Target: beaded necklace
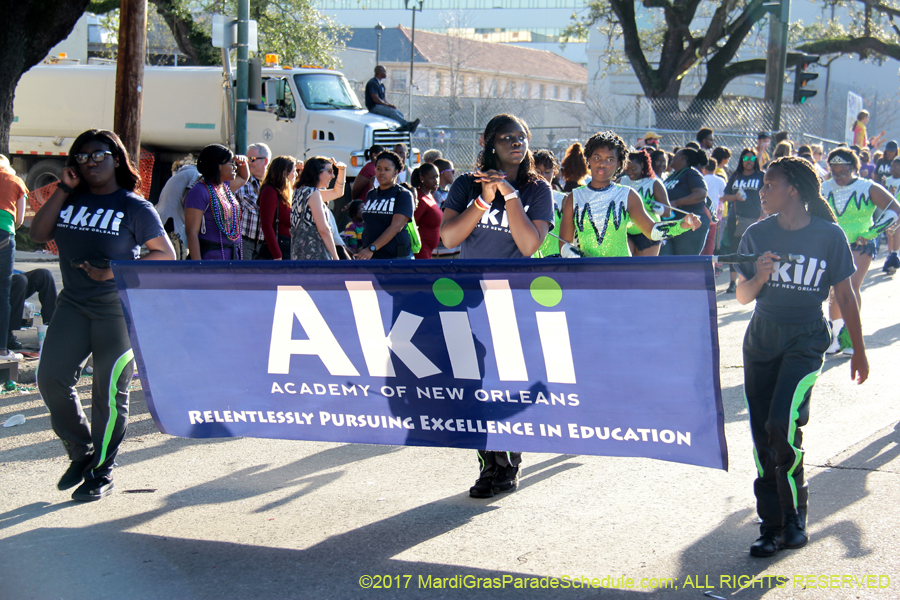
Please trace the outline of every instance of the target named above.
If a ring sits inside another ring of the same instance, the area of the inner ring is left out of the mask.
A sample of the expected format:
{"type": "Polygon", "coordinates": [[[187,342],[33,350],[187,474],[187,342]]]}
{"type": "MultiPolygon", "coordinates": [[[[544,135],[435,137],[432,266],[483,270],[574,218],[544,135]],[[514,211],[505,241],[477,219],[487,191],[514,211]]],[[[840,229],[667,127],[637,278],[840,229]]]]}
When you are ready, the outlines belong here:
{"type": "MultiPolygon", "coordinates": [[[[209,195],[212,215],[219,231],[220,243],[223,261],[225,259],[223,235],[233,243],[241,239],[240,224],[240,213],[239,204],[228,186],[223,184],[224,194],[224,200],[217,186],[212,184],[204,178],[203,180],[209,195]]],[[[241,254],[240,243],[233,246],[239,249],[237,254],[241,254]]]]}
{"type": "Polygon", "coordinates": [[[612,188],[615,184],[615,182],[611,181],[608,185],[601,188],[595,188],[589,184],[586,186],[593,192],[603,192],[608,190],[612,188]]]}

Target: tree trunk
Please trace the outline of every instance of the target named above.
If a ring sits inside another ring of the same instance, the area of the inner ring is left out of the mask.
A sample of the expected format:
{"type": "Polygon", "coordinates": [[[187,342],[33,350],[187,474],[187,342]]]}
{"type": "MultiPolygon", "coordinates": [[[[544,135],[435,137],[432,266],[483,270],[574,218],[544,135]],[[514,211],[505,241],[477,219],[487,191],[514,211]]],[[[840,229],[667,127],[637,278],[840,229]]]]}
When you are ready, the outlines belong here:
{"type": "MultiPolygon", "coordinates": [[[[9,131],[14,119],[13,108],[15,89],[22,74],[45,58],[50,49],[69,35],[88,4],[90,0],[0,0],[0,14],[4,15],[0,23],[0,153],[9,154],[9,131]]],[[[60,94],[77,93],[77,90],[60,90],[60,94]]]]}

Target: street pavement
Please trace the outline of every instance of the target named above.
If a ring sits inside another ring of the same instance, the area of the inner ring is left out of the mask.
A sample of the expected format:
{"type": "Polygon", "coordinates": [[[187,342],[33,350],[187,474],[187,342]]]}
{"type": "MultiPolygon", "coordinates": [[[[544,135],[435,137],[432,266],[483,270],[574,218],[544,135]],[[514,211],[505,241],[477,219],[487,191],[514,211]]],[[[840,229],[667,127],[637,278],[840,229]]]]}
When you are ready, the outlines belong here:
{"type": "MultiPolygon", "coordinates": [[[[314,599],[725,598],[891,599],[900,597],[900,435],[896,386],[900,353],[899,282],[882,275],[878,258],[864,283],[863,323],[872,375],[862,387],[851,383],[847,356],[830,357],[813,393],[810,424],[803,431],[810,490],[809,546],[764,559],[749,557],[748,546],[758,536],[752,485],[755,472],[742,387],[741,341],[751,310],[724,293],[726,275],[719,279],[718,310],[722,384],[729,455],[728,472],[646,459],[526,453],[519,490],[487,500],[473,500],[466,493],[478,474],[474,451],[439,448],[395,447],[244,438],[182,439],[160,434],[147,411],[138,378],[131,395],[131,424],[117,461],[115,494],[97,503],[76,504],[54,486],[68,464],[36,389],[0,395],[0,422],[15,414],[25,414],[26,424],[0,430],[0,599],[314,599]]],[[[91,379],[83,377],[78,389],[89,413],[91,379]]],[[[18,268],[59,267],[26,263],[23,256],[18,268]]],[[[239,384],[241,373],[222,373],[239,384]]]]}

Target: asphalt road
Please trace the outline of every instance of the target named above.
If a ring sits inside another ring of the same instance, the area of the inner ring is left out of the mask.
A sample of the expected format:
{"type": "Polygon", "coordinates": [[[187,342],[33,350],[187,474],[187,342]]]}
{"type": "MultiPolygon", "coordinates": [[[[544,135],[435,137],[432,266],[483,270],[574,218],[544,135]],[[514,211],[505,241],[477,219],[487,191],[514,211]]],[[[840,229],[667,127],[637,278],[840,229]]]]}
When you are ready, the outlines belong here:
{"type": "MultiPolygon", "coordinates": [[[[318,599],[523,598],[900,598],[900,440],[897,385],[900,359],[899,283],[882,276],[878,259],[865,282],[863,318],[872,376],[862,387],[851,384],[847,357],[830,358],[814,391],[810,424],[803,433],[810,487],[810,543],[805,549],[781,552],[772,559],[752,559],[747,550],[757,534],[752,483],[755,473],[743,394],[740,343],[750,312],[719,287],[721,369],[730,469],[726,472],[652,460],[526,453],[519,491],[487,500],[471,500],[466,492],[477,476],[474,452],[465,450],[355,445],[241,438],[204,440],[175,438],[159,433],[147,412],[139,381],[135,379],[130,430],[118,458],[115,494],[95,504],[76,504],[54,486],[68,463],[35,389],[0,396],[0,422],[14,414],[25,414],[26,424],[0,430],[0,599],[151,599],[314,598],[318,599]],[[503,587],[485,590],[485,580],[503,587]]],[[[89,404],[90,378],[78,387],[85,404],[89,404]]]]}

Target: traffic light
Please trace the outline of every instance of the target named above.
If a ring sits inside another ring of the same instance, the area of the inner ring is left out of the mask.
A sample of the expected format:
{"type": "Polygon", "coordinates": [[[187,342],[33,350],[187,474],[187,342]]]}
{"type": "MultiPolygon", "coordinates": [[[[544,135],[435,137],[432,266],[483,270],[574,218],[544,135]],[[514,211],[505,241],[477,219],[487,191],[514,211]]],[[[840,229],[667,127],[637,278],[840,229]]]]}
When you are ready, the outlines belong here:
{"type": "Polygon", "coordinates": [[[802,54],[800,62],[797,63],[794,84],[793,104],[801,104],[805,103],[807,99],[813,97],[818,93],[817,90],[808,89],[807,84],[820,76],[816,73],[805,72],[812,64],[819,62],[820,56],[814,55],[802,54]]]}

